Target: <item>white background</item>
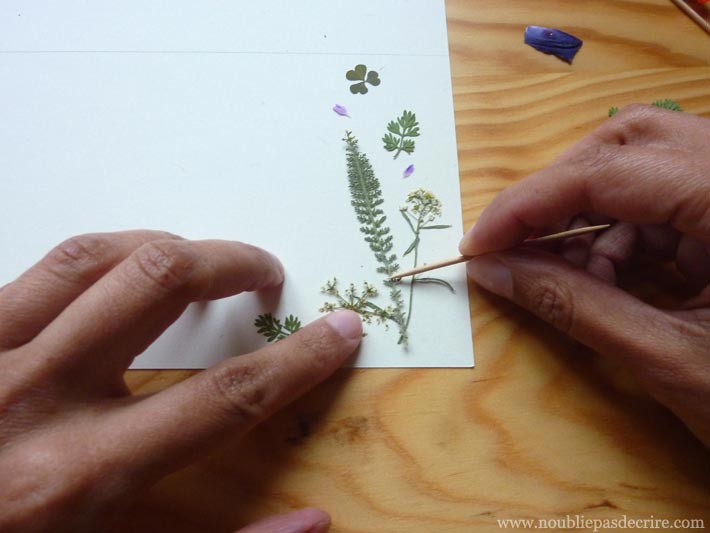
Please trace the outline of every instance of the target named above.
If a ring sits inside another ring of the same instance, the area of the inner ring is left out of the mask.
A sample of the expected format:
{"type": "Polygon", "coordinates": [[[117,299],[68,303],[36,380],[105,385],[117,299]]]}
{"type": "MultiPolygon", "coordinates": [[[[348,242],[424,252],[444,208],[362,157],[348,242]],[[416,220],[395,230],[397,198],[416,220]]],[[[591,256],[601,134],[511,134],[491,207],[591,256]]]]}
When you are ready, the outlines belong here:
{"type": "MultiPolygon", "coordinates": [[[[424,262],[455,255],[462,229],[449,65],[443,2],[429,0],[343,4],[323,0],[301,3],[273,0],[265,2],[91,2],[67,1],[47,3],[4,2],[0,8],[0,177],[0,244],[5,252],[0,268],[0,284],[10,281],[68,235],[139,228],[165,229],[189,238],[235,239],[262,246],[282,258],[288,273],[280,300],[271,295],[246,295],[194,307],[133,365],[137,368],[196,368],[263,345],[252,324],[256,315],[270,309],[280,316],[291,312],[310,322],[326,298],[318,290],[332,275],[344,282],[379,281],[373,256],[364,242],[350,204],[342,138],[346,129],[354,131],[384,187],[385,205],[399,256],[412,239],[398,211],[408,191],[421,186],[432,190],[445,204],[441,223],[453,224],[453,229],[424,233],[419,259],[424,262]],[[405,109],[416,111],[422,131],[414,154],[394,160],[380,142],[388,123],[405,109]],[[362,62],[379,72],[383,83],[365,95],[351,95],[344,72],[362,62]],[[352,118],[337,116],[331,109],[335,103],[347,106],[352,118]],[[412,178],[402,179],[402,172],[410,162],[417,166],[412,178]]],[[[456,296],[437,286],[417,285],[408,351],[396,345],[397,333],[371,325],[355,366],[470,366],[473,362],[464,267],[454,267],[440,273],[457,288],[456,296]]],[[[385,287],[380,302],[389,303],[385,287]]]]}

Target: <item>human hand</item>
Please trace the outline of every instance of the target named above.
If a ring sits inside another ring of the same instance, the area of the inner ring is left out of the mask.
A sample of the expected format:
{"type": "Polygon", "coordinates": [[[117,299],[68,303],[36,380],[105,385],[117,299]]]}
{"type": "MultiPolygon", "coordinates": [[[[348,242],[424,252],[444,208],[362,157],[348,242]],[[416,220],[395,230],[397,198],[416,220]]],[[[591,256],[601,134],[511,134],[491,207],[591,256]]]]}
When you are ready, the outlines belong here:
{"type": "Polygon", "coordinates": [[[710,447],[710,201],[710,120],[687,114],[662,110],[648,106],[629,106],[570,149],[547,168],[504,190],[487,208],[459,246],[463,255],[487,254],[468,262],[468,275],[485,288],[516,303],[600,353],[619,358],[630,367],[639,380],[656,399],[671,409],[705,444],[710,447]],[[647,304],[616,287],[616,269],[629,263],[639,253],[664,261],[672,260],[697,293],[679,310],[662,310],[647,304]],[[609,222],[614,226],[600,235],[580,237],[567,241],[556,253],[522,248],[504,252],[532,235],[609,222]]]}
{"type": "MultiPolygon", "coordinates": [[[[148,398],[131,395],[123,379],[124,370],[194,301],[210,300],[278,285],[283,281],[283,270],[278,260],[262,250],[242,243],[219,241],[189,241],[161,232],[136,231],[119,233],[87,235],[68,240],[15,281],[0,290],[0,531],[98,531],[132,501],[130,497],[191,460],[226,435],[241,434],[331,375],[360,344],[362,327],[359,317],[351,312],[336,313],[317,321],[284,340],[249,355],[230,359],[148,398]]],[[[247,528],[248,533],[325,531],[330,523],[327,513],[308,509],[270,518],[247,528]]]]}

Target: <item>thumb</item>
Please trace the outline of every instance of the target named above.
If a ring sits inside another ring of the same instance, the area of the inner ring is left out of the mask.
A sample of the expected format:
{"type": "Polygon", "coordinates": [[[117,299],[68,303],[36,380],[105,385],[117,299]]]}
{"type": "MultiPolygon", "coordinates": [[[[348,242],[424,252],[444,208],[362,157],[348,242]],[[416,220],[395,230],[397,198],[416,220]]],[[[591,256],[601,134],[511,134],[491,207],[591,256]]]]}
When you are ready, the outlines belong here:
{"type": "Polygon", "coordinates": [[[687,363],[679,346],[687,344],[680,333],[685,325],[681,320],[645,303],[616,287],[605,283],[583,270],[576,268],[557,256],[541,251],[524,249],[480,256],[471,260],[467,266],[469,276],[482,287],[519,305],[545,321],[598,352],[621,358],[633,368],[642,380],[654,382],[660,378],[671,379],[687,363]]]}
{"type": "Polygon", "coordinates": [[[320,510],[311,508],[308,508],[293,512],[279,515],[275,515],[259,521],[239,530],[237,533],[323,533],[328,531],[331,521],[328,514],[320,510]]]}

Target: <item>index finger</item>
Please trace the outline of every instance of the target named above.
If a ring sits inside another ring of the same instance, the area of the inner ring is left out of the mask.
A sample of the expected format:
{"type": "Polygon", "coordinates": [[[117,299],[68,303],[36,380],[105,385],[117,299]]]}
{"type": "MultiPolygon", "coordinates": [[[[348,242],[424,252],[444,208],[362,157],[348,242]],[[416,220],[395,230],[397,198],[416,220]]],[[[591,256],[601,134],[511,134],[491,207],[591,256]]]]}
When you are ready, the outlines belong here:
{"type": "Polygon", "coordinates": [[[700,156],[683,151],[631,145],[616,146],[603,143],[592,144],[574,158],[564,159],[510,187],[499,194],[483,213],[479,220],[460,243],[462,255],[474,255],[511,248],[526,239],[534,230],[549,227],[561,220],[589,211],[634,224],[656,224],[667,223],[676,229],[706,242],[710,240],[710,181],[707,176],[707,161],[703,161],[700,156]]]}
{"type": "Polygon", "coordinates": [[[327,316],[303,328],[287,338],[251,354],[234,357],[155,395],[121,409],[111,417],[106,417],[104,426],[98,433],[112,445],[117,463],[131,465],[121,475],[135,476],[142,481],[152,477],[157,478],[178,467],[187,459],[213,445],[225,436],[246,431],[324,380],[343,364],[359,345],[362,337],[362,324],[359,316],[351,311],[340,311],[327,316]]]}

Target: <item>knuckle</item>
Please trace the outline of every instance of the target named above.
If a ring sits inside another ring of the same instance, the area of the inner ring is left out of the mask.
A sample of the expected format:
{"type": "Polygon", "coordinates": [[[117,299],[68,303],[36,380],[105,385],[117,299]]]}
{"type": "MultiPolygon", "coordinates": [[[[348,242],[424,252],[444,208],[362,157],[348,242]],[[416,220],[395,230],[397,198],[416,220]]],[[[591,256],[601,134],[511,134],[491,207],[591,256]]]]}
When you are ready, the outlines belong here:
{"type": "Polygon", "coordinates": [[[184,241],[166,240],[150,242],[140,247],[132,256],[135,263],[141,273],[149,282],[162,289],[169,292],[178,291],[187,287],[194,283],[198,277],[200,260],[198,256],[184,241]]]}
{"type": "Polygon", "coordinates": [[[72,237],[62,242],[49,252],[44,261],[44,265],[51,272],[62,279],[73,281],[94,275],[102,269],[109,251],[108,242],[97,234],[85,234],[72,237]]]}
{"type": "Polygon", "coordinates": [[[574,323],[574,304],[571,290],[566,286],[558,282],[552,281],[543,281],[538,287],[531,300],[531,309],[536,315],[556,328],[566,333],[570,333],[574,323]]]}
{"type": "Polygon", "coordinates": [[[643,118],[647,116],[650,111],[653,111],[653,106],[643,104],[633,103],[622,108],[617,115],[618,117],[633,120],[643,118]]]}
{"type": "Polygon", "coordinates": [[[618,118],[613,123],[617,129],[619,139],[621,144],[631,144],[634,142],[647,137],[659,128],[663,129],[663,119],[664,111],[654,106],[639,104],[632,104],[623,108],[618,114],[618,118]]]}
{"type": "Polygon", "coordinates": [[[162,236],[163,239],[176,240],[181,241],[185,241],[186,239],[185,238],[181,236],[168,231],[163,230],[155,232],[162,236]]]}
{"type": "Polygon", "coordinates": [[[210,387],[217,394],[219,402],[223,407],[229,418],[243,424],[259,420],[267,414],[267,382],[263,370],[251,363],[246,364],[237,360],[237,362],[229,362],[215,368],[211,374],[210,387]]]}

